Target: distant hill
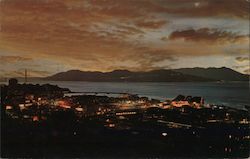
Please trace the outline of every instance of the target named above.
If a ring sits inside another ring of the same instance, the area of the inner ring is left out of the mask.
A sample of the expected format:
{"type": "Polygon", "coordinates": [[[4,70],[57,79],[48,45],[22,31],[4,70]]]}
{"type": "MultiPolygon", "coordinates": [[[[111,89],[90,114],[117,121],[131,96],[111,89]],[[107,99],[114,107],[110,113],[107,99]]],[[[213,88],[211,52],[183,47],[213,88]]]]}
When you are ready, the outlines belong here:
{"type": "Polygon", "coordinates": [[[249,79],[249,75],[243,74],[229,68],[224,67],[218,68],[210,67],[212,68],[200,68],[196,67],[198,68],[190,68],[174,69],[173,71],[179,72],[187,75],[191,75],[200,77],[213,79],[215,80],[232,81],[248,81],[249,79]]]}
{"type": "Polygon", "coordinates": [[[52,76],[45,78],[46,80],[67,81],[84,81],[105,82],[175,82],[196,81],[211,81],[211,79],[189,75],[185,75],[179,72],[177,72],[170,70],[157,70],[146,72],[133,72],[126,70],[117,70],[110,72],[102,73],[104,72],[94,72],[84,71],[74,70],[70,70],[70,71],[58,73],[52,76]]]}
{"type": "Polygon", "coordinates": [[[72,70],[65,72],[61,72],[51,76],[45,78],[46,80],[65,81],[82,81],[105,82],[187,82],[198,81],[202,82],[207,81],[222,81],[220,80],[229,81],[247,81],[249,76],[240,73],[228,68],[223,67],[221,68],[188,68],[168,70],[163,69],[159,70],[155,70],[146,72],[133,72],[126,70],[115,70],[111,72],[104,72],[106,73],[95,71],[97,72],[84,71],[76,70],[72,70]]]}

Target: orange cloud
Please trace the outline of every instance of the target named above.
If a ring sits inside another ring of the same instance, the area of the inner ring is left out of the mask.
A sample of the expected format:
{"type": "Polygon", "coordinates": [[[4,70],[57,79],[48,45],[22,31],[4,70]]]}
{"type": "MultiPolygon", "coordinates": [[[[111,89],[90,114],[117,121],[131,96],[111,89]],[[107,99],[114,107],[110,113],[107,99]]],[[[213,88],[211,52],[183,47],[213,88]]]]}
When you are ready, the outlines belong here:
{"type": "Polygon", "coordinates": [[[201,0],[197,1],[191,0],[172,0],[158,1],[156,0],[155,3],[160,6],[162,6],[157,9],[157,11],[162,12],[179,15],[186,17],[231,17],[244,19],[248,19],[249,17],[249,12],[250,8],[249,1],[245,0],[236,0],[238,1],[232,0],[201,0]]]}
{"type": "Polygon", "coordinates": [[[167,25],[167,21],[163,20],[157,21],[147,21],[143,20],[145,21],[138,21],[136,22],[136,26],[144,28],[153,29],[157,29],[163,27],[166,23],[167,25]]]}

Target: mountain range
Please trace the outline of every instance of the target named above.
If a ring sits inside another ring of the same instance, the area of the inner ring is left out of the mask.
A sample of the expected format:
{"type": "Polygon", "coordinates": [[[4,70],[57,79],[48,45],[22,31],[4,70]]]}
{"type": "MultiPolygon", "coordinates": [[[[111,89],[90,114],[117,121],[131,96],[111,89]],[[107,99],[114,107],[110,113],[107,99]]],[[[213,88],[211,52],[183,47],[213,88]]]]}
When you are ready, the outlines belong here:
{"type": "Polygon", "coordinates": [[[45,80],[64,81],[81,81],[104,82],[193,82],[197,81],[201,82],[214,81],[249,81],[249,75],[243,74],[229,68],[224,67],[218,68],[196,68],[192,68],[172,69],[165,69],[155,70],[143,72],[142,71],[138,72],[134,72],[126,70],[116,70],[109,72],[100,72],[96,71],[92,72],[90,71],[70,70],[66,72],[61,72],[51,76],[44,78],[45,80]]]}

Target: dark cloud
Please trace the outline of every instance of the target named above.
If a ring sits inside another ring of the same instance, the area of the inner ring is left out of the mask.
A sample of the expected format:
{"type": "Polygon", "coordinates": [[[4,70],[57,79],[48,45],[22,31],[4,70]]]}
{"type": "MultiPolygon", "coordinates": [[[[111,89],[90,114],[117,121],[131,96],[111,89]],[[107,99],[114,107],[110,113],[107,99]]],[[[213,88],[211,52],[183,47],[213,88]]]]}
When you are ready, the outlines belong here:
{"type": "Polygon", "coordinates": [[[0,63],[3,64],[9,63],[7,64],[12,63],[21,62],[28,61],[32,61],[32,58],[23,57],[19,56],[0,56],[0,63]]]}
{"type": "Polygon", "coordinates": [[[52,73],[48,71],[38,70],[30,69],[32,70],[28,70],[29,75],[33,77],[42,77],[47,76],[51,74],[52,73]]]}
{"type": "Polygon", "coordinates": [[[168,39],[168,37],[162,37],[161,40],[163,41],[167,41],[168,39]]]}
{"type": "Polygon", "coordinates": [[[233,68],[238,69],[244,68],[248,68],[250,66],[248,65],[244,65],[240,66],[233,66],[233,68]]]}
{"type": "Polygon", "coordinates": [[[138,69],[141,70],[149,70],[165,68],[170,68],[170,64],[168,62],[175,62],[179,60],[173,55],[174,55],[173,51],[168,50],[164,49],[151,49],[146,47],[142,47],[137,49],[137,53],[133,58],[137,63],[139,65],[138,69]],[[167,62],[165,61],[169,61],[163,66],[159,66],[156,64],[159,64],[161,62],[167,62]]]}
{"type": "MultiPolygon", "coordinates": [[[[43,77],[47,76],[51,74],[51,72],[39,70],[29,69],[27,70],[28,74],[27,73],[28,77],[43,77]]],[[[3,76],[6,77],[24,77],[25,73],[25,69],[17,69],[19,70],[9,71],[3,71],[3,76]]]]}
{"type": "MultiPolygon", "coordinates": [[[[196,29],[190,29],[178,31],[175,31],[170,34],[168,38],[169,40],[184,39],[185,41],[189,41],[215,43],[225,43],[232,42],[230,43],[242,42],[240,41],[245,40],[249,37],[246,35],[239,35],[235,33],[224,31],[218,30],[220,29],[201,28],[201,29],[194,30],[196,29]]],[[[163,36],[162,40],[166,40],[165,36],[164,38],[163,36]]]]}
{"type": "Polygon", "coordinates": [[[241,62],[249,61],[249,57],[236,57],[236,59],[235,57],[236,61],[241,62]]]}
{"type": "Polygon", "coordinates": [[[249,68],[243,71],[245,72],[243,73],[250,74],[250,68],[249,68]]]}

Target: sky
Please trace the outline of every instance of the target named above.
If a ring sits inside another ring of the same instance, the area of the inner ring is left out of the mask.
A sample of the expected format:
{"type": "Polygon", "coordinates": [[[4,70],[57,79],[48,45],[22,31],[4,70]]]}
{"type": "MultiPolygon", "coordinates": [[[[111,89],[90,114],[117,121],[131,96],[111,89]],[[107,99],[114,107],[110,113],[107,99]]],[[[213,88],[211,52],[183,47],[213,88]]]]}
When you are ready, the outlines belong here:
{"type": "Polygon", "coordinates": [[[63,71],[74,69],[78,69],[84,71],[100,71],[105,72],[120,69],[125,69],[133,71],[147,71],[157,69],[166,69],[198,67],[227,67],[249,75],[249,20],[250,0],[0,0],[0,77],[13,77],[22,76],[27,68],[29,76],[38,77],[45,77],[63,71]]]}

